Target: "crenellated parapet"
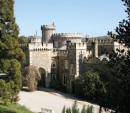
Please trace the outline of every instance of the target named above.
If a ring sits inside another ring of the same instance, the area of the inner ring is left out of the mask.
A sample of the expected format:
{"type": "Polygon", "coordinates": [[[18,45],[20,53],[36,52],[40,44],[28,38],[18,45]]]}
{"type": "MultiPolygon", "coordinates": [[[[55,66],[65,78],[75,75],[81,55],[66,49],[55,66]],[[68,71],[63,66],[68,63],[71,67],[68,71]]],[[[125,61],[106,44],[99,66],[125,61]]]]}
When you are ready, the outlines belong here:
{"type": "Polygon", "coordinates": [[[113,45],[114,41],[112,38],[90,38],[87,40],[87,44],[90,45],[93,43],[97,43],[99,45],[113,45]]]}
{"type": "Polygon", "coordinates": [[[100,39],[98,40],[97,40],[99,45],[113,45],[113,41],[114,43],[113,39],[100,39]]]}
{"type": "Polygon", "coordinates": [[[41,30],[55,30],[56,28],[54,24],[50,25],[43,25],[41,26],[41,30]]]}
{"type": "Polygon", "coordinates": [[[29,50],[32,51],[52,51],[53,49],[53,44],[51,43],[42,43],[44,44],[38,43],[32,43],[30,44],[29,45],[29,50]]]}
{"type": "Polygon", "coordinates": [[[55,39],[56,37],[59,38],[59,37],[62,38],[72,37],[77,38],[82,38],[84,36],[80,33],[54,33],[53,36],[55,39]]]}
{"type": "Polygon", "coordinates": [[[41,43],[41,38],[40,38],[33,37],[29,39],[29,43],[41,43]]]}
{"type": "Polygon", "coordinates": [[[54,33],[55,33],[56,29],[56,27],[54,23],[50,25],[43,25],[41,26],[42,36],[42,43],[50,43],[51,42],[51,38],[54,33]]]}

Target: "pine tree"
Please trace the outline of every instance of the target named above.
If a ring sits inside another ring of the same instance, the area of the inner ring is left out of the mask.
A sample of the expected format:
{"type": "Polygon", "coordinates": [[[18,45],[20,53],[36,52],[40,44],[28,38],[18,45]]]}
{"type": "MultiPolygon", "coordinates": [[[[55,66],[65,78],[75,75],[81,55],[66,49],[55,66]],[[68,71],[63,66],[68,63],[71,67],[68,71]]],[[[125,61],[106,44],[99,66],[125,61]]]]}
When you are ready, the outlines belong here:
{"type": "Polygon", "coordinates": [[[86,106],[84,105],[81,111],[81,113],[86,113],[86,106]]]}
{"type": "Polygon", "coordinates": [[[119,26],[116,27],[116,33],[115,34],[111,32],[108,32],[109,35],[111,35],[111,37],[115,39],[116,41],[117,39],[120,43],[124,43],[127,47],[130,47],[130,1],[128,0],[121,0],[124,2],[124,6],[126,6],[126,10],[125,11],[127,14],[127,19],[123,19],[123,21],[119,22],[119,26]]]}
{"type": "MultiPolygon", "coordinates": [[[[125,113],[129,113],[130,111],[129,106],[130,108],[130,103],[129,105],[130,99],[130,50],[128,50],[128,54],[124,56],[122,53],[123,53],[123,50],[119,51],[118,50],[118,54],[116,53],[112,54],[110,57],[110,65],[113,69],[114,79],[114,83],[111,82],[110,84],[114,84],[111,88],[110,92],[109,92],[111,104],[116,112],[119,113],[117,112],[125,113]],[[118,90],[118,94],[117,92],[118,90]]],[[[122,0],[126,9],[125,11],[127,14],[128,15],[126,19],[125,19],[121,22],[119,22],[119,26],[117,27],[116,28],[116,33],[108,32],[109,35],[113,38],[120,43],[126,44],[124,45],[129,48],[130,48],[130,1],[128,0],[122,0]]]]}
{"type": "Polygon", "coordinates": [[[62,113],[66,113],[66,110],[65,105],[62,110],[62,113]]]}
{"type": "Polygon", "coordinates": [[[79,109],[76,101],[75,101],[72,107],[72,113],[79,113],[79,109]]]}
{"type": "Polygon", "coordinates": [[[21,83],[21,65],[20,63],[23,59],[24,54],[22,50],[19,47],[18,39],[19,29],[16,23],[15,24],[14,9],[14,1],[12,0],[0,0],[0,73],[6,73],[7,76],[5,82],[6,80],[6,84],[11,82],[11,85],[13,80],[14,85],[10,93],[13,92],[12,94],[15,95],[9,99],[12,99],[13,97],[13,101],[16,100],[18,92],[20,91],[21,83]]]}

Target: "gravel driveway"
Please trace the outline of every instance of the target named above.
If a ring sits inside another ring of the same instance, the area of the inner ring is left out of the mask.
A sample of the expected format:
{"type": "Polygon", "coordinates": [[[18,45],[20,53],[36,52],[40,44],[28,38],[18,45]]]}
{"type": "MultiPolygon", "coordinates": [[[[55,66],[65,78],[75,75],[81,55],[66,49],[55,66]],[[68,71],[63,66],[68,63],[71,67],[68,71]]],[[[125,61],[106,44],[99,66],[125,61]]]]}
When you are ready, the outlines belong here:
{"type": "MultiPolygon", "coordinates": [[[[66,107],[71,107],[73,105],[74,101],[77,101],[78,105],[79,108],[81,109],[83,105],[93,105],[91,104],[90,103],[83,101],[81,101],[73,97],[73,96],[62,93],[57,92],[53,90],[49,90],[45,89],[43,91],[39,91],[31,92],[21,91],[19,95],[20,97],[20,99],[19,104],[23,105],[30,109],[31,111],[35,112],[39,112],[43,109],[46,109],[54,111],[52,112],[55,113],[62,113],[62,110],[65,104],[66,107]]],[[[95,105],[92,106],[94,107],[94,113],[98,113],[99,106],[95,105]]]]}

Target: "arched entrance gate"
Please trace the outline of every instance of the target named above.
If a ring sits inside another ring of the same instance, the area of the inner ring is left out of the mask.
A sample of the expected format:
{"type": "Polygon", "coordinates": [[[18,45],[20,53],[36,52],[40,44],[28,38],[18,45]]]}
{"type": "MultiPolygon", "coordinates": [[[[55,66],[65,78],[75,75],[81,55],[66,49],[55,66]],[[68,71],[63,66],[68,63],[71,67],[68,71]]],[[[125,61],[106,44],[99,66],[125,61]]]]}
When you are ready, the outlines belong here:
{"type": "Polygon", "coordinates": [[[38,83],[38,87],[44,87],[48,88],[50,84],[51,76],[50,78],[50,73],[48,71],[47,72],[45,68],[41,67],[38,68],[40,76],[41,77],[38,83]]]}
{"type": "Polygon", "coordinates": [[[41,77],[38,83],[38,87],[46,87],[46,72],[44,68],[41,67],[38,69],[41,77]]]}

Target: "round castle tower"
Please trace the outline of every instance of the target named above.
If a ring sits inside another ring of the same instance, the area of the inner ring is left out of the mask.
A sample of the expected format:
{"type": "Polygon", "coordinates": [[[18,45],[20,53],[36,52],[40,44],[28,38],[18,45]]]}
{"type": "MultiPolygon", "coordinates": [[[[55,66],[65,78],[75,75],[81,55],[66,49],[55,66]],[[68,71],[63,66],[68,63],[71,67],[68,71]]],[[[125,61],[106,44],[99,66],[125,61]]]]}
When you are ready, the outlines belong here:
{"type": "Polygon", "coordinates": [[[54,22],[52,25],[43,25],[41,26],[42,34],[42,44],[45,43],[46,43],[50,42],[51,38],[51,36],[55,33],[56,29],[54,22]]]}

